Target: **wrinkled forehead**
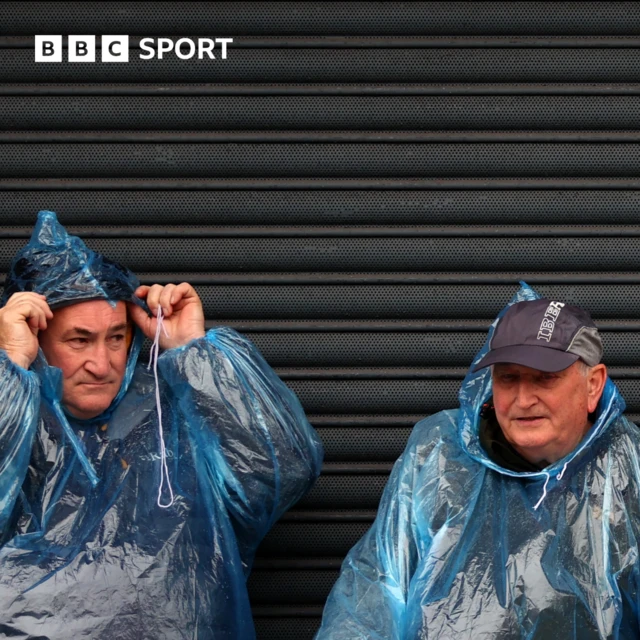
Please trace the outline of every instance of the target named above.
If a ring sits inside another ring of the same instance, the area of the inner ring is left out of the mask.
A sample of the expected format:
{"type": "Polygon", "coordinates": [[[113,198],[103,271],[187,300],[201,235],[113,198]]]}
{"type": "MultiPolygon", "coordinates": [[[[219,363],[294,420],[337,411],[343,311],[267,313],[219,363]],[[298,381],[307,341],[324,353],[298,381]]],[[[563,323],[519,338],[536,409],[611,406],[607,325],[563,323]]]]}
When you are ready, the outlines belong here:
{"type": "MultiPolygon", "coordinates": [[[[513,363],[496,363],[490,366],[492,376],[506,373],[524,376],[539,377],[537,376],[549,375],[550,372],[544,371],[519,364],[513,363]]],[[[578,368],[580,360],[578,360],[565,369],[553,372],[554,375],[566,375],[572,373],[573,370],[578,368]]]]}
{"type": "Polygon", "coordinates": [[[109,327],[127,323],[129,319],[127,307],[124,301],[113,302],[102,299],[95,299],[66,305],[52,309],[53,318],[49,325],[59,331],[64,331],[79,326],[97,331],[108,329],[109,327]]]}

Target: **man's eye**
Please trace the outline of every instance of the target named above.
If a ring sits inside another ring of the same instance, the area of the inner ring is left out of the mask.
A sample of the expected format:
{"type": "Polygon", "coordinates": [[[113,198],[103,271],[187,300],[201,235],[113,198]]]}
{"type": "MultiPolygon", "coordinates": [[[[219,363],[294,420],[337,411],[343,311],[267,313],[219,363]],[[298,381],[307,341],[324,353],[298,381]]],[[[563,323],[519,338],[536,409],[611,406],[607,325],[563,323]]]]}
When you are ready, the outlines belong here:
{"type": "Polygon", "coordinates": [[[114,335],[110,337],[111,342],[113,343],[117,343],[121,342],[125,340],[125,335],[123,334],[114,334],[114,335]]]}
{"type": "Polygon", "coordinates": [[[75,337],[77,338],[72,338],[68,341],[74,346],[80,346],[84,345],[88,342],[86,338],[80,337],[75,337]]]}

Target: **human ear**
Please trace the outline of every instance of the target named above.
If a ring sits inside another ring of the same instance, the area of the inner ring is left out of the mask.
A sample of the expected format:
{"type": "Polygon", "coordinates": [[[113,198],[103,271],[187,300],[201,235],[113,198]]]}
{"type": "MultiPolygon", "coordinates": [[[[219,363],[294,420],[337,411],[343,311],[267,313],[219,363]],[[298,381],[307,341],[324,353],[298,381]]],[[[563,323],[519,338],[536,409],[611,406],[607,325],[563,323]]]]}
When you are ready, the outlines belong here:
{"type": "Polygon", "coordinates": [[[593,413],[596,409],[605,385],[607,377],[607,370],[605,364],[598,364],[589,370],[587,381],[588,395],[588,413],[593,413]]]}

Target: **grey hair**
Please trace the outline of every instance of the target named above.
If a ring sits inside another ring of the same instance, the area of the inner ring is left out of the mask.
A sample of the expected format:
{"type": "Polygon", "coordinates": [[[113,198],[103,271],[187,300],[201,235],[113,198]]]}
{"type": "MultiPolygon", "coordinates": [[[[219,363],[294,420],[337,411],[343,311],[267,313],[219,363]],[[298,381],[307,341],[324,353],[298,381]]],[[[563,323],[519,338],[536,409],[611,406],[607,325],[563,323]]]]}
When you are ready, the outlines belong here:
{"type": "Polygon", "coordinates": [[[577,363],[579,364],[578,369],[581,374],[585,377],[587,377],[593,367],[584,362],[582,359],[578,359],[577,363]]]}
{"type": "MultiPolygon", "coordinates": [[[[584,362],[581,358],[577,360],[578,365],[578,369],[581,374],[585,377],[587,377],[593,367],[584,362]]],[[[490,365],[491,376],[493,377],[494,369],[494,365],[490,365]]]]}

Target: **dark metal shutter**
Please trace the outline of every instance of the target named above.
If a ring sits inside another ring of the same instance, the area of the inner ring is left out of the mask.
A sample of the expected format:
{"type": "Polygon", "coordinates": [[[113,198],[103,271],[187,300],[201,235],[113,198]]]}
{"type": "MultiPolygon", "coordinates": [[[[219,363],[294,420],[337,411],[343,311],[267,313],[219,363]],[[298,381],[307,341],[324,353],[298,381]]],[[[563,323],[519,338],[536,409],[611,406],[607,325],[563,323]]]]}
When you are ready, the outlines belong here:
{"type": "Polygon", "coordinates": [[[1,272],[28,236],[38,209],[51,208],[91,245],[138,271],[145,282],[192,280],[204,300],[209,326],[226,323],[248,334],[300,398],[326,446],[326,465],[317,486],[266,536],[249,583],[259,638],[311,638],[344,555],[370,525],[389,471],[417,418],[455,405],[458,385],[490,322],[524,278],[547,296],[587,306],[604,332],[606,359],[635,419],[640,412],[640,291],[638,287],[640,178],[640,4],[631,2],[235,3],[147,2],[56,3],[5,2],[0,7],[0,153],[1,272]],[[129,64],[34,64],[33,34],[130,34],[133,48],[129,64]],[[135,48],[140,36],[233,37],[226,61],[138,60],[135,48]]]}

